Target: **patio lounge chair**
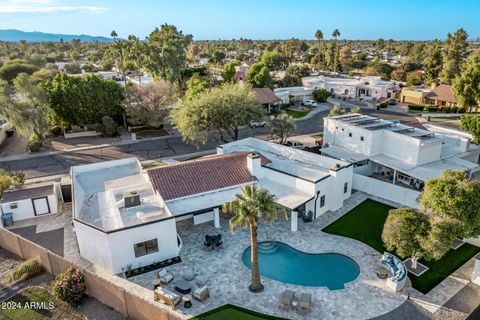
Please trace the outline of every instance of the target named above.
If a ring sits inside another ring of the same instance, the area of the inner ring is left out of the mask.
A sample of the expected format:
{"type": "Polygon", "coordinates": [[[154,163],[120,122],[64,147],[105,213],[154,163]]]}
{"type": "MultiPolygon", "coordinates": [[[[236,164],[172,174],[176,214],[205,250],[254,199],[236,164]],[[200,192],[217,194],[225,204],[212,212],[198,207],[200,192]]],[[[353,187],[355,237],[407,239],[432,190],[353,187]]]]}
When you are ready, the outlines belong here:
{"type": "Polygon", "coordinates": [[[304,315],[308,314],[310,312],[311,304],[311,294],[309,293],[302,293],[301,296],[298,306],[298,308],[297,310],[299,314],[304,315]]]}
{"type": "Polygon", "coordinates": [[[204,287],[199,287],[194,290],[192,295],[193,297],[194,298],[202,302],[204,302],[209,296],[209,290],[207,286],[202,286],[204,287]]]}
{"type": "Polygon", "coordinates": [[[173,274],[170,272],[165,268],[163,268],[158,272],[157,277],[160,281],[160,283],[165,284],[167,284],[173,280],[174,278],[173,274]]]}
{"type": "Polygon", "coordinates": [[[292,302],[294,297],[294,292],[291,290],[288,289],[284,291],[280,299],[280,301],[279,308],[283,310],[288,311],[291,309],[292,302]]]}
{"type": "Polygon", "coordinates": [[[163,303],[172,307],[172,309],[175,309],[177,305],[181,302],[181,297],[175,293],[174,293],[170,291],[165,288],[159,287],[157,287],[154,291],[154,300],[163,303]]]}

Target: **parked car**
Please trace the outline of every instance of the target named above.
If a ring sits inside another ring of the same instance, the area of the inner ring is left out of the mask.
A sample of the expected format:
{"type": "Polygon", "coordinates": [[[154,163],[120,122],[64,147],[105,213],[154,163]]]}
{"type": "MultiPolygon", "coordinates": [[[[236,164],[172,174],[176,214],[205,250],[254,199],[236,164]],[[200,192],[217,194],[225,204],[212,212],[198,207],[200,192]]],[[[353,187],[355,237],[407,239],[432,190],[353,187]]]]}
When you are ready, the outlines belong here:
{"type": "Polygon", "coordinates": [[[389,105],[396,105],[397,103],[395,99],[389,99],[388,102],[389,105]]]}
{"type": "Polygon", "coordinates": [[[317,107],[317,102],[314,100],[304,100],[303,104],[304,106],[313,107],[313,108],[317,107]]]}
{"type": "Polygon", "coordinates": [[[302,149],[304,148],[304,144],[298,141],[290,140],[288,140],[285,145],[295,148],[302,149]]]}
{"type": "Polygon", "coordinates": [[[250,126],[251,128],[266,127],[267,125],[267,121],[263,120],[263,121],[256,122],[252,121],[250,122],[250,126]]]}

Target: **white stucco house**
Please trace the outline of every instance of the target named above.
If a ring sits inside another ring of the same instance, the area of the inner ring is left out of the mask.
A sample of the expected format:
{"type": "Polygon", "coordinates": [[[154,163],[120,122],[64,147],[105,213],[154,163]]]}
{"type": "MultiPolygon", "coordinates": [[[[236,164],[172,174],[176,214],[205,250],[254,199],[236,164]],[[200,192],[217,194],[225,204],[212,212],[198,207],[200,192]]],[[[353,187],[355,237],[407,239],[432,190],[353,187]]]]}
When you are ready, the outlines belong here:
{"type": "Polygon", "coordinates": [[[319,75],[321,76],[310,76],[302,78],[302,84],[305,88],[314,89],[323,89],[337,95],[347,96],[353,98],[357,98],[359,97],[380,99],[393,97],[393,94],[401,89],[392,81],[383,81],[380,77],[372,76],[357,78],[350,77],[346,78],[333,78],[319,75]]]}
{"type": "Polygon", "coordinates": [[[177,235],[176,222],[185,219],[193,219],[193,224],[212,223],[214,227],[220,227],[221,204],[233,200],[234,194],[241,192],[242,186],[255,184],[267,189],[276,196],[276,201],[289,211],[292,231],[296,231],[299,215],[314,219],[328,211],[339,209],[351,194],[353,166],[347,162],[252,138],[248,138],[217,147],[217,155],[143,171],[137,158],[131,158],[72,167],[73,221],[81,256],[98,266],[110,272],[115,273],[176,257],[181,249],[181,238],[177,235]]]}
{"type": "Polygon", "coordinates": [[[328,117],[324,118],[324,145],[321,150],[321,154],[350,163],[354,166],[353,171],[353,188],[409,207],[418,208],[418,197],[423,186],[425,180],[441,176],[446,169],[467,171],[470,177],[476,176],[480,172],[479,161],[480,147],[471,144],[469,139],[455,136],[440,134],[402,124],[398,121],[392,120],[385,120],[370,116],[358,114],[347,114],[345,115],[328,117]]]}
{"type": "Polygon", "coordinates": [[[307,99],[313,99],[312,94],[314,90],[313,88],[309,88],[300,86],[296,87],[287,87],[277,88],[273,90],[274,94],[279,98],[281,99],[284,104],[288,104],[292,101],[298,101],[302,102],[307,99]]]}

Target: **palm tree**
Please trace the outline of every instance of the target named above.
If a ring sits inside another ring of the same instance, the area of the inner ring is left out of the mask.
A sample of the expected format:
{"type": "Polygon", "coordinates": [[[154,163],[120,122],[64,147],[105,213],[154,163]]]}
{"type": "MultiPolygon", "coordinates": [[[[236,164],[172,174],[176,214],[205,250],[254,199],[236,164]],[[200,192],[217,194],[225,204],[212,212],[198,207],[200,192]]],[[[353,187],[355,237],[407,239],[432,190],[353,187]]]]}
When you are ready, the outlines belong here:
{"type": "Polygon", "coordinates": [[[115,30],[112,30],[111,34],[109,35],[113,38],[114,42],[118,36],[118,35],[115,30]]]}
{"type": "Polygon", "coordinates": [[[322,52],[321,43],[323,39],[323,34],[321,30],[319,28],[315,33],[315,38],[317,39],[318,43],[318,66],[320,70],[320,64],[323,59],[322,58],[322,52]]]}
{"type": "Polygon", "coordinates": [[[263,291],[264,287],[261,283],[260,278],[258,258],[257,228],[259,217],[269,223],[274,222],[279,214],[284,214],[287,219],[286,209],[275,202],[275,196],[271,194],[265,189],[259,189],[254,185],[249,185],[242,187],[242,193],[234,195],[234,200],[223,204],[222,208],[223,212],[231,212],[236,215],[230,219],[230,228],[233,233],[238,227],[245,228],[250,228],[251,250],[251,283],[248,290],[255,293],[263,291]]]}
{"type": "Polygon", "coordinates": [[[332,34],[332,36],[335,38],[335,42],[337,42],[337,39],[340,35],[340,31],[337,29],[335,29],[332,34]]]}

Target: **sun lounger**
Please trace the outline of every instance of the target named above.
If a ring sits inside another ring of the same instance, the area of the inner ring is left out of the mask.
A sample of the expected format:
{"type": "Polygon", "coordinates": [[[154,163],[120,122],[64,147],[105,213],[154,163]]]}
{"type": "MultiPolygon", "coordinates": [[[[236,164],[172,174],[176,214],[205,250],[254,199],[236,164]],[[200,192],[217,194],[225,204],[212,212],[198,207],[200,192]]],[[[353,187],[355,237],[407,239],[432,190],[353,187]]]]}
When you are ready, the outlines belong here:
{"type": "Polygon", "coordinates": [[[311,304],[311,294],[309,293],[302,293],[301,296],[298,306],[298,313],[302,315],[305,315],[309,313],[310,312],[311,304]]]}
{"type": "Polygon", "coordinates": [[[288,289],[284,291],[280,299],[280,301],[279,308],[283,310],[287,311],[291,309],[292,302],[294,297],[294,292],[291,290],[288,289]]]}
{"type": "Polygon", "coordinates": [[[154,291],[154,300],[163,303],[172,307],[172,309],[175,309],[177,305],[181,302],[181,297],[175,293],[174,293],[170,291],[165,288],[159,287],[157,287],[154,291]]]}
{"type": "Polygon", "coordinates": [[[209,290],[207,286],[202,286],[204,287],[199,287],[194,290],[192,295],[194,296],[192,297],[202,302],[209,297],[209,290]]]}
{"type": "Polygon", "coordinates": [[[160,283],[165,284],[167,284],[173,280],[174,278],[173,274],[170,272],[165,268],[163,268],[158,272],[157,276],[160,281],[160,283]]]}

